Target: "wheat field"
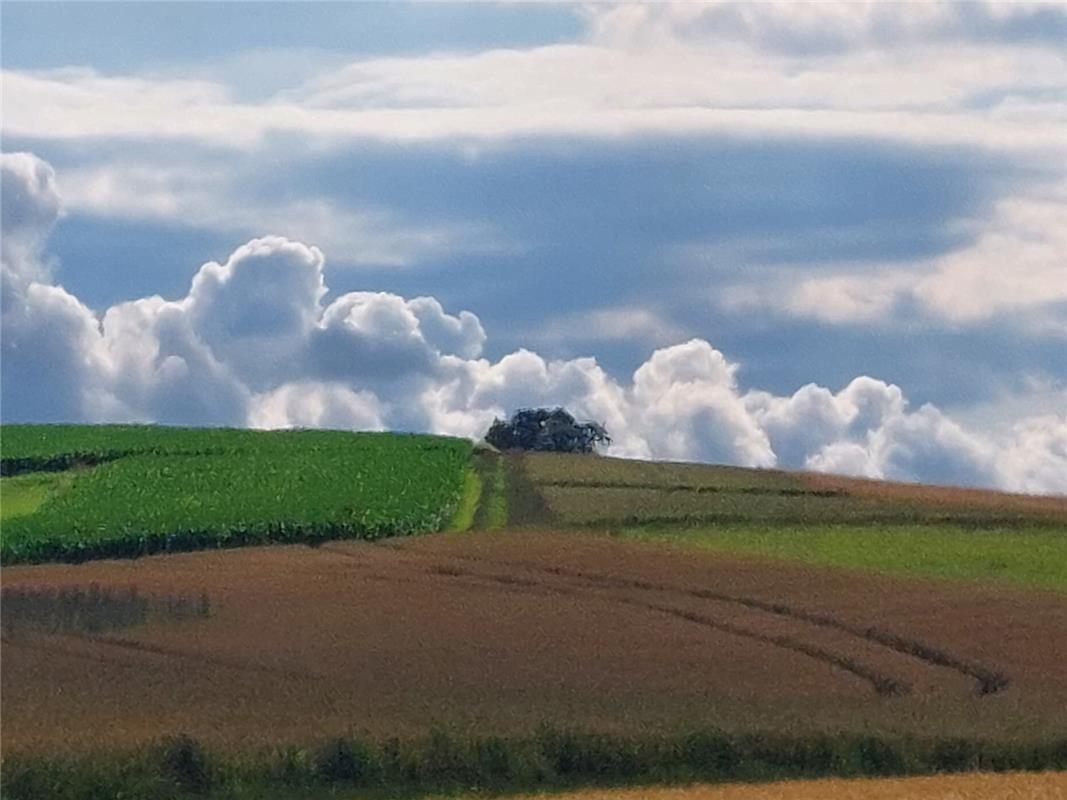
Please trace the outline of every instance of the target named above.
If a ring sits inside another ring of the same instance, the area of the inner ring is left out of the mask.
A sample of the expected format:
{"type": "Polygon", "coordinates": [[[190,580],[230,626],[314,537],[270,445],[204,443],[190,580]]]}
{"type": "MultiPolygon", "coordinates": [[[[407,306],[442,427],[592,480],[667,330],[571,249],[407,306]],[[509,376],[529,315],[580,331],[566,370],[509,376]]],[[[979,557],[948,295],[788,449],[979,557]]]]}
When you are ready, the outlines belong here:
{"type": "MultiPolygon", "coordinates": [[[[571,793],[550,795],[557,800],[1064,800],[1067,796],[1067,773],[1061,772],[1041,773],[963,774],[901,779],[834,779],[778,782],[769,784],[735,785],[702,785],[685,787],[587,790],[571,793]]],[[[549,795],[524,795],[514,800],[528,800],[549,795]]]]}

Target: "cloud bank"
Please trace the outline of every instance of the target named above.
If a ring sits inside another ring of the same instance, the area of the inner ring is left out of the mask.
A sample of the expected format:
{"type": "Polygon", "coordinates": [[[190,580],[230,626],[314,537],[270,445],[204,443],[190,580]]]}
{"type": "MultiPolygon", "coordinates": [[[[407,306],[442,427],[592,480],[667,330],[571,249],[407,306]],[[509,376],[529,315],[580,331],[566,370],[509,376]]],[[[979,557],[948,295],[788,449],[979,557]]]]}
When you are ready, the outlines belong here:
{"type": "Polygon", "coordinates": [[[975,145],[992,149],[1055,154],[1062,145],[1066,14],[1061,3],[721,3],[593,6],[585,10],[587,34],[575,43],[360,59],[317,75],[296,86],[279,86],[264,100],[239,99],[224,80],[111,75],[84,68],[4,71],[5,130],[15,136],[53,140],[117,137],[190,140],[225,148],[256,148],[273,136],[294,134],[325,143],[359,140],[492,142],[520,137],[580,136],[599,139],[648,134],[728,134],[795,137],[837,137],[975,145]]]}
{"type": "Polygon", "coordinates": [[[896,479],[983,485],[1030,492],[1067,492],[1067,416],[1030,417],[999,437],[967,430],[931,404],[912,409],[900,387],[861,375],[838,391],[811,384],[786,397],[744,388],[739,381],[740,367],[706,341],[695,339],[655,350],[627,382],[614,379],[592,358],[549,360],[523,349],[493,361],[482,356],[487,334],[472,312],[449,313],[432,297],[405,298],[384,292],[351,292],[329,299],[321,250],[277,236],[258,237],[237,248],[225,261],[201,265],[184,297],[168,301],[156,295],[114,305],[99,315],[50,279],[43,248],[62,207],[51,167],[33,155],[21,153],[3,155],[3,297],[1,411],[4,421],[149,421],[178,424],[416,430],[479,437],[493,418],[527,405],[564,405],[580,416],[604,422],[615,437],[613,455],[719,462],[751,466],[805,468],[896,479]]]}

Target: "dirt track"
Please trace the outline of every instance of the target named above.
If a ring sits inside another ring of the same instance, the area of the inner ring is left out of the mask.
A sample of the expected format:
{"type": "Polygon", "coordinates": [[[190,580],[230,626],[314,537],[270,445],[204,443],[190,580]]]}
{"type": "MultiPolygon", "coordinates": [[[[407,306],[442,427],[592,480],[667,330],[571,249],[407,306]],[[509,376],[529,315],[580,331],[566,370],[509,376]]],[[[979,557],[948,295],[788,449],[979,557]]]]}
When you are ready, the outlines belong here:
{"type": "Polygon", "coordinates": [[[277,547],[164,556],[135,561],[10,568],[3,571],[4,586],[133,585],[143,592],[208,592],[213,611],[207,620],[151,624],[95,636],[22,634],[3,644],[4,743],[6,748],[130,744],[181,730],[221,745],[316,739],[349,730],[391,735],[422,731],[435,723],[509,731],[549,720],[617,731],[697,724],[752,728],[869,728],[943,734],[1038,735],[1067,728],[1067,598],[1055,594],[874,577],[675,550],[587,535],[527,532],[435,536],[378,543],[330,543],[319,548],[277,547]]]}

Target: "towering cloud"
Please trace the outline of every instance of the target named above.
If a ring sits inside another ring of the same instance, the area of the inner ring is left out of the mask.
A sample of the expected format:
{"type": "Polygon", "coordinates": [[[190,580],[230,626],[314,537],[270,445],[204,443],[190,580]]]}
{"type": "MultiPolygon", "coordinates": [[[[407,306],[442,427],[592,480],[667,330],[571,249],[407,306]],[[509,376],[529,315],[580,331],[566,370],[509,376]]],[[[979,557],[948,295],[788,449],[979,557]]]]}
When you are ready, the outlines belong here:
{"type": "Polygon", "coordinates": [[[615,437],[613,452],[618,455],[830,470],[879,477],[989,485],[1021,490],[1067,492],[1067,418],[1045,417],[1025,420],[1001,440],[968,431],[930,404],[912,411],[900,387],[860,376],[839,391],[808,384],[789,397],[741,388],[736,364],[701,338],[658,349],[623,383],[611,377],[592,357],[551,361],[524,349],[494,361],[480,357],[486,334],[474,313],[450,314],[432,297],[409,299],[381,292],[352,292],[329,300],[321,251],[280,237],[257,238],[237,248],[224,262],[201,265],[185,297],[173,302],[155,296],[115,305],[99,317],[60,286],[49,284],[41,247],[61,208],[50,167],[32,155],[4,155],[4,283],[2,409],[4,421],[156,421],[166,423],[424,430],[476,437],[497,417],[525,405],[564,405],[580,416],[603,421],[615,437]]]}

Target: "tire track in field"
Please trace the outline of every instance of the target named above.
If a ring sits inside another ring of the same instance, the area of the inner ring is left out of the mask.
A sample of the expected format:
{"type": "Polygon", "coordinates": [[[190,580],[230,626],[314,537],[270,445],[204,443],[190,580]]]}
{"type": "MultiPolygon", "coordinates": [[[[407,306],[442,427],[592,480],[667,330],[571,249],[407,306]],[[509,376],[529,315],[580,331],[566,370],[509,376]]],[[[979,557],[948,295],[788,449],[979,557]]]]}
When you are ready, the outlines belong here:
{"type": "Polygon", "coordinates": [[[705,589],[690,589],[638,579],[624,578],[583,570],[573,570],[557,566],[547,567],[534,563],[519,561],[506,561],[448,553],[449,558],[496,566],[518,568],[575,580],[580,580],[608,587],[681,594],[694,598],[732,604],[809,624],[814,626],[838,631],[922,661],[933,666],[951,669],[975,681],[976,694],[983,696],[994,694],[1007,688],[1011,683],[1010,677],[1001,671],[959,656],[921,641],[873,626],[865,626],[847,622],[833,615],[805,610],[779,602],[772,602],[749,596],[732,594],[705,589]]]}
{"type": "Polygon", "coordinates": [[[192,652],[173,647],[164,646],[110,635],[97,636],[85,634],[71,633],[64,637],[93,644],[109,646],[127,652],[160,656],[188,662],[198,666],[221,667],[240,671],[274,675],[288,679],[301,680],[307,679],[326,680],[327,676],[305,670],[273,667],[225,657],[192,652]]]}
{"type": "MultiPolygon", "coordinates": [[[[564,587],[529,578],[473,572],[449,565],[433,564],[427,570],[428,574],[459,580],[467,587],[479,587],[478,581],[493,583],[509,591],[570,596],[585,600],[604,600],[674,617],[689,623],[776,647],[806,656],[842,670],[870,684],[876,693],[883,696],[904,696],[913,688],[906,682],[893,677],[848,656],[837,654],[823,648],[803,642],[790,636],[766,634],[746,627],[687,610],[626,597],[612,597],[597,593],[583,592],[575,587],[564,587]]],[[[331,553],[358,560],[358,556],[324,545],[331,553]]]]}
{"type": "Polygon", "coordinates": [[[96,653],[89,651],[81,651],[67,647],[63,647],[60,643],[53,641],[43,641],[44,637],[54,641],[57,635],[38,634],[34,640],[22,637],[3,640],[3,645],[25,650],[38,651],[52,655],[58,654],[76,659],[137,670],[141,670],[144,666],[143,662],[132,661],[101,653],[96,653]]]}
{"type": "Polygon", "coordinates": [[[498,582],[509,587],[534,587],[556,594],[561,594],[589,599],[608,600],[640,609],[664,614],[717,631],[749,639],[807,656],[845,671],[869,683],[877,694],[884,696],[901,696],[911,693],[912,687],[907,682],[890,676],[851,657],[837,654],[825,649],[799,640],[791,636],[766,634],[740,625],[715,619],[706,615],[671,606],[645,602],[634,598],[622,597],[606,597],[600,594],[585,594],[544,583],[516,578],[512,576],[487,575],[482,573],[464,573],[452,568],[431,568],[432,573],[461,578],[471,578],[498,582]]]}

